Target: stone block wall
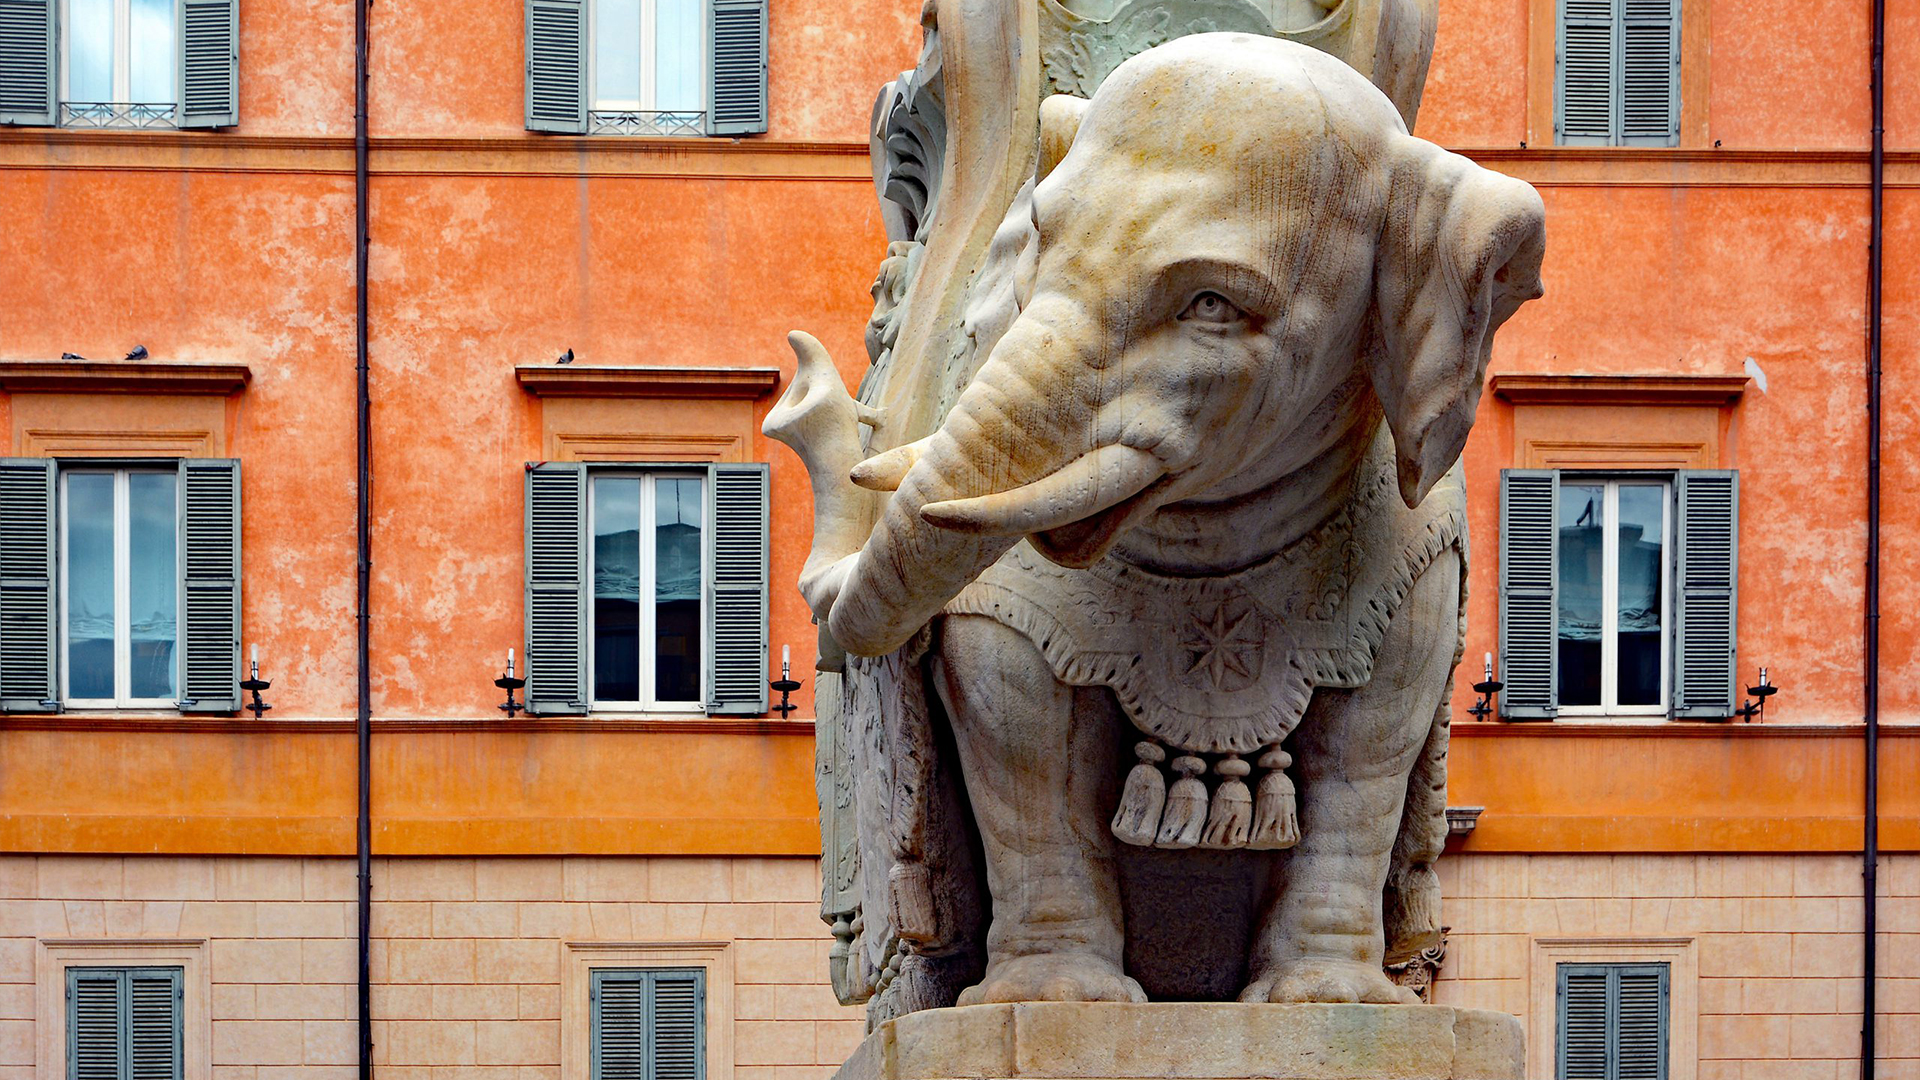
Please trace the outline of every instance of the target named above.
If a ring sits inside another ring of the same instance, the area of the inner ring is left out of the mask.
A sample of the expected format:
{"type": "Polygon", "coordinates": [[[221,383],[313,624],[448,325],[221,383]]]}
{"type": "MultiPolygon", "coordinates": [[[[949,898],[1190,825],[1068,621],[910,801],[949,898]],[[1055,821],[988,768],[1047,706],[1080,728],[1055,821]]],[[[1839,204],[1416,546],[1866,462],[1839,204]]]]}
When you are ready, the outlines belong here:
{"type": "MultiPolygon", "coordinates": [[[[383,1080],[548,1080],[560,1077],[561,991],[565,942],[725,941],[732,957],[734,1017],[729,1031],[708,1036],[731,1039],[735,1080],[828,1076],[853,1049],[864,1032],[863,1011],[839,1006],[826,982],[827,929],[817,918],[819,876],[811,858],[376,859],[372,949],[375,1060],[383,1080]]],[[[205,939],[212,1080],[343,1079],[356,1076],[354,863],[349,859],[49,856],[0,856],[0,1080],[25,1080],[36,1071],[36,961],[40,941],[119,939],[205,939]]]]}
{"type": "MultiPolygon", "coordinates": [[[[1459,853],[1442,858],[1443,922],[1451,927],[1448,952],[1434,989],[1437,1003],[1512,1011],[1527,1019],[1530,1036],[1539,1029],[1530,1016],[1539,997],[1535,943],[1594,939],[1586,955],[1607,951],[1609,941],[1631,950],[1636,942],[1669,942],[1689,951],[1698,976],[1686,987],[1675,975],[1674,1002],[1690,993],[1697,1016],[1697,1080],[1850,1080],[1858,1076],[1863,947],[1860,859],[1844,855],[1493,855],[1459,853]]],[[[1886,856],[1880,871],[1877,1080],[1920,1080],[1920,856],[1886,856]]],[[[1677,1062],[1671,1080],[1683,1080],[1690,1073],[1677,1062]]]]}

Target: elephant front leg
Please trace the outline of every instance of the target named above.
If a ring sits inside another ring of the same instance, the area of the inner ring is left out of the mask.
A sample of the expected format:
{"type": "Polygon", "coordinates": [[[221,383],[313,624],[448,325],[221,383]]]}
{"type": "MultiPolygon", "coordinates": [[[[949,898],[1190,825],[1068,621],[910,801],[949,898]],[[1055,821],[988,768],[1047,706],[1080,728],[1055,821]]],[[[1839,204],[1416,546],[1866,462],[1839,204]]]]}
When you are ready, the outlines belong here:
{"type": "Polygon", "coordinates": [[[1098,803],[1102,787],[1096,778],[1115,769],[1108,715],[1076,717],[1075,696],[1092,693],[1059,684],[1041,653],[1022,635],[986,618],[946,617],[934,662],[934,679],[953,724],[969,799],[983,842],[992,907],[987,968],[982,982],[961,994],[960,1004],[1047,1000],[1144,1001],[1143,991],[1122,969],[1123,935],[1117,875],[1098,803]]]}
{"type": "Polygon", "coordinates": [[[1388,980],[1383,970],[1383,890],[1407,802],[1410,773],[1424,748],[1457,654],[1458,561],[1444,557],[1423,575],[1396,616],[1377,655],[1373,679],[1356,691],[1320,692],[1293,736],[1302,841],[1278,863],[1254,945],[1251,982],[1241,996],[1244,1001],[1413,1003],[1418,997],[1388,980]]]}

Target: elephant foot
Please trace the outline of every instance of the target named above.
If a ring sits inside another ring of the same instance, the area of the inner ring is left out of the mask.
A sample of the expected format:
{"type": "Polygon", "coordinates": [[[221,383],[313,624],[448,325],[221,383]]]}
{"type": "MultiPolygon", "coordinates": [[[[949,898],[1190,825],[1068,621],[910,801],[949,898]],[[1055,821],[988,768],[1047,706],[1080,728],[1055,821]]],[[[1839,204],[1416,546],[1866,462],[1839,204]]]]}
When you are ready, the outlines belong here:
{"type": "Polygon", "coordinates": [[[1303,958],[1276,965],[1256,978],[1240,995],[1241,1002],[1419,1004],[1418,994],[1393,983],[1380,968],[1356,961],[1324,958],[1303,958]]]}
{"type": "Polygon", "coordinates": [[[990,962],[982,982],[961,992],[958,1005],[1044,1001],[1085,1001],[1146,1002],[1147,997],[1137,982],[1108,960],[1084,954],[1029,954],[990,962]]]}

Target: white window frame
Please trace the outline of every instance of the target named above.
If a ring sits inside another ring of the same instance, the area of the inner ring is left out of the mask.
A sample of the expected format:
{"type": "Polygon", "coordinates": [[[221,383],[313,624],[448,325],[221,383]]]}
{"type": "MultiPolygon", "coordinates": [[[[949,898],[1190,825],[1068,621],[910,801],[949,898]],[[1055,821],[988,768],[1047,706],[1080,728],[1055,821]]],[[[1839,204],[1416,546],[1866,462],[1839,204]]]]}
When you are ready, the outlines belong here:
{"type": "MultiPolygon", "coordinates": [[[[652,112],[659,111],[653,98],[657,62],[657,43],[650,41],[650,34],[656,22],[656,0],[639,0],[641,34],[634,46],[639,49],[640,98],[636,102],[601,100],[597,79],[598,29],[601,0],[589,0],[586,85],[588,113],[652,112]]],[[[697,49],[698,81],[703,88],[697,113],[710,111],[707,67],[709,62],[705,48],[697,49]]],[[[700,15],[702,27],[709,26],[711,19],[707,5],[703,0],[700,15]]]]}
{"type": "MultiPolygon", "coordinates": [[[[137,698],[129,696],[131,673],[130,593],[131,573],[130,476],[136,473],[172,476],[175,481],[175,507],[177,520],[182,496],[178,484],[178,469],[161,465],[59,467],[58,471],[59,597],[58,640],[61,700],[70,708],[152,708],[171,709],[179,707],[175,698],[137,698]],[[69,572],[71,565],[68,542],[72,517],[68,505],[68,478],[74,475],[110,475],[114,477],[114,698],[74,698],[69,693],[69,572]]],[[[182,683],[182,633],[184,598],[176,596],[175,642],[172,657],[176,694],[182,683]]],[[[176,531],[174,580],[176,591],[180,590],[180,548],[176,531]]]]}
{"type": "MultiPolygon", "coordinates": [[[[132,102],[131,97],[132,0],[113,0],[114,36],[112,73],[113,79],[113,95],[109,102],[82,102],[78,104],[133,104],[166,105],[177,111],[180,104],[177,100],[156,102],[132,102]]],[[[64,104],[75,103],[69,88],[70,52],[74,35],[72,31],[71,0],[60,0],[58,15],[59,57],[59,103],[64,104]]],[[[175,6],[174,48],[178,53],[180,29],[177,2],[175,6]]],[[[175,70],[175,84],[179,84],[180,72],[175,70]]]]}
{"type": "Polygon", "coordinates": [[[655,649],[657,645],[656,544],[652,542],[656,518],[656,479],[696,479],[701,485],[701,569],[699,641],[702,649],[697,684],[704,689],[711,660],[706,596],[712,587],[711,547],[712,487],[705,472],[678,468],[656,469],[590,469],[587,475],[586,509],[587,583],[587,689],[590,712],[705,713],[705,700],[663,701],[655,700],[655,649]],[[594,486],[602,480],[633,480],[640,480],[640,522],[639,639],[642,651],[638,667],[638,701],[600,700],[597,696],[597,629],[595,583],[597,516],[594,486]]]}
{"type": "MultiPolygon", "coordinates": [[[[1675,480],[1670,473],[1591,473],[1561,469],[1560,478],[1562,497],[1569,486],[1603,485],[1603,512],[1604,518],[1602,559],[1601,702],[1597,705],[1559,705],[1555,719],[1591,720],[1596,717],[1666,718],[1671,714],[1672,670],[1674,637],[1672,584],[1675,480]],[[1618,512],[1620,486],[1658,486],[1662,491],[1661,626],[1660,692],[1655,704],[1626,705],[1618,704],[1618,616],[1619,561],[1618,512]]],[[[1555,645],[1558,649],[1558,613],[1556,609],[1555,645]]],[[[1560,690],[1555,686],[1556,701],[1560,690]]]]}

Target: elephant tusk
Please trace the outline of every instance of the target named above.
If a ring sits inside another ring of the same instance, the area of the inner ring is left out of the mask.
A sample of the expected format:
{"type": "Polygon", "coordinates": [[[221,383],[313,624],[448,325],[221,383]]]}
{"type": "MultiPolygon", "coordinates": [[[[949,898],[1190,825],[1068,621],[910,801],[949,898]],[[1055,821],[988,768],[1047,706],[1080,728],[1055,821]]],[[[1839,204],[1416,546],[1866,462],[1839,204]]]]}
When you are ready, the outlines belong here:
{"type": "Polygon", "coordinates": [[[1038,533],[1082,521],[1124,502],[1159,480],[1166,472],[1156,457],[1144,451],[1116,444],[1100,447],[1046,477],[1014,489],[978,497],[932,503],[920,509],[923,519],[937,526],[965,533],[1016,536],[1038,533]]]}
{"type": "Polygon", "coordinates": [[[855,485],[871,491],[888,492],[897,490],[907,473],[919,459],[930,437],[899,446],[859,462],[851,469],[850,478],[855,485]]]}

